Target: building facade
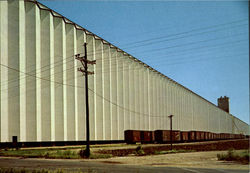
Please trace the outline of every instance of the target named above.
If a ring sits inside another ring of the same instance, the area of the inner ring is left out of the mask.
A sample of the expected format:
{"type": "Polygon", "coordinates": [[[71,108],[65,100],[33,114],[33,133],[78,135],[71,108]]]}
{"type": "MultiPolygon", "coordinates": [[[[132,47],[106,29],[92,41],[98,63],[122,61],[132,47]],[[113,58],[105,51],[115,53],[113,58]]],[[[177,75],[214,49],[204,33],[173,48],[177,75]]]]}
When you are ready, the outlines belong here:
{"type": "Polygon", "coordinates": [[[76,69],[82,65],[75,58],[76,54],[84,55],[83,43],[87,43],[88,60],[96,60],[96,65],[90,65],[89,70],[96,73],[89,76],[90,133],[90,140],[124,140],[124,130],[130,129],[137,130],[148,130],[169,129],[169,120],[168,115],[173,114],[173,129],[186,131],[191,130],[198,130],[219,133],[249,133],[249,125],[219,108],[215,105],[135,58],[113,45],[36,1],[25,1],[8,0],[0,2],[0,82],[0,142],[10,142],[13,136],[18,136],[18,140],[23,142],[38,141],[80,141],[85,140],[85,100],[84,77],[76,69]]]}

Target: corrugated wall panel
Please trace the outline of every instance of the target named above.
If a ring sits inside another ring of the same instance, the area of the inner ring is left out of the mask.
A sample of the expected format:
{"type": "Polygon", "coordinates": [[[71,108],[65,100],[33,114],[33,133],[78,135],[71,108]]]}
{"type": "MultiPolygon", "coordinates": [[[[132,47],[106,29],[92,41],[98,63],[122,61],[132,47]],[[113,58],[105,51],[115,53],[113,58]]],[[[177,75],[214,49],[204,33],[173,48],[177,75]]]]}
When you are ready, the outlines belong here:
{"type": "Polygon", "coordinates": [[[153,116],[152,118],[153,112],[153,101],[154,103],[153,98],[153,86],[152,75],[152,71],[149,71],[148,69],[148,94],[149,100],[148,98],[149,110],[149,130],[153,130],[153,116]]]}
{"type": "Polygon", "coordinates": [[[153,71],[152,77],[151,75],[152,85],[152,102],[153,100],[152,105],[152,129],[155,130],[156,130],[160,127],[157,127],[157,94],[156,96],[157,92],[156,75],[153,71]]]}
{"type": "Polygon", "coordinates": [[[124,130],[132,129],[131,128],[131,117],[129,107],[130,102],[129,97],[129,85],[130,87],[129,80],[130,82],[129,77],[129,61],[127,55],[124,59],[123,66],[124,70],[123,68],[123,78],[124,82],[123,91],[124,95],[123,99],[125,100],[123,100],[124,106],[124,119],[125,117],[124,124],[124,130]]]}
{"type": "MultiPolygon", "coordinates": [[[[104,138],[103,132],[104,128],[103,124],[104,120],[103,114],[104,116],[103,105],[103,98],[99,96],[103,96],[104,95],[103,90],[103,80],[102,76],[103,72],[103,42],[102,44],[101,40],[96,40],[95,43],[95,58],[97,61],[96,65],[94,66],[95,68],[95,75],[94,73],[95,79],[95,84],[96,88],[94,96],[96,99],[95,104],[96,122],[96,135],[97,135],[95,139],[98,140],[100,140],[104,138]]],[[[91,66],[90,64],[89,66],[91,66]]]]}
{"type": "Polygon", "coordinates": [[[234,122],[233,126],[234,124],[235,133],[238,134],[249,134],[249,127],[245,125],[245,123],[237,118],[234,118],[234,122]]]}
{"type": "Polygon", "coordinates": [[[145,123],[144,119],[145,121],[144,106],[145,108],[144,103],[144,87],[143,85],[144,77],[143,73],[144,67],[140,65],[138,68],[139,68],[138,73],[139,71],[139,96],[140,110],[139,108],[140,116],[140,129],[145,130],[145,123]]]}
{"type": "Polygon", "coordinates": [[[111,89],[110,87],[111,77],[110,73],[111,75],[110,62],[111,64],[110,58],[111,58],[109,45],[105,44],[103,46],[104,53],[103,62],[103,79],[104,95],[105,101],[103,98],[104,104],[104,119],[105,139],[107,140],[111,140],[111,132],[112,134],[111,127],[111,119],[112,121],[111,112],[111,103],[106,100],[111,100],[111,89]]]}
{"type": "Polygon", "coordinates": [[[171,84],[172,88],[172,92],[171,90],[172,94],[172,98],[171,102],[174,104],[172,104],[172,108],[173,114],[171,115],[174,115],[172,122],[173,122],[173,126],[172,128],[176,130],[180,129],[179,128],[178,115],[179,117],[178,113],[177,108],[178,110],[177,95],[177,90],[176,85],[174,82],[172,86],[171,84]]]}
{"type": "MultiPolygon", "coordinates": [[[[26,42],[26,31],[25,33],[26,24],[25,26],[26,20],[26,10],[24,2],[20,1],[19,4],[19,22],[20,32],[22,36],[20,36],[19,44],[20,44],[20,54],[20,63],[19,65],[20,71],[24,72],[19,74],[20,80],[19,78],[20,90],[20,101],[23,105],[24,106],[20,106],[20,133],[19,140],[24,141],[28,140],[27,139],[26,137],[27,135],[26,123],[27,121],[27,114],[31,115],[30,114],[30,112],[26,113],[26,88],[26,75],[23,73],[26,73],[26,49],[25,40],[26,42]]],[[[34,75],[35,71],[35,69],[33,72],[34,75]]],[[[33,22],[35,21],[33,18],[33,22]]],[[[32,64],[33,60],[30,64],[32,64]]],[[[35,43],[32,44],[36,45],[35,43]]],[[[32,17],[35,18],[35,17],[36,16],[32,17]]],[[[36,67],[33,68],[36,69],[36,67]]],[[[34,87],[33,91],[35,89],[34,87]]],[[[34,107],[36,106],[34,105],[33,105],[34,107]]],[[[36,133],[36,128],[35,131],[36,133]]]]}
{"type": "Polygon", "coordinates": [[[118,98],[117,103],[119,105],[118,110],[118,140],[120,140],[124,138],[124,133],[123,135],[124,129],[124,111],[123,96],[124,98],[123,89],[124,85],[123,74],[123,60],[124,56],[123,53],[119,52],[118,51],[118,55],[117,64],[118,64],[117,69],[118,74],[117,79],[117,94],[118,98]]]}
{"type": "MultiPolygon", "coordinates": [[[[8,141],[12,141],[12,136],[18,136],[20,140],[20,88],[19,77],[20,73],[19,72],[14,70],[8,69],[8,82],[8,95],[8,123],[8,131],[9,135],[8,137],[8,141]]],[[[20,35],[19,6],[20,1],[8,1],[8,21],[12,21],[8,23],[8,66],[15,69],[20,70],[19,68],[20,60],[20,37],[22,37],[25,35],[20,35]]]]}
{"type": "MultiPolygon", "coordinates": [[[[75,86],[79,86],[75,88],[75,102],[76,130],[76,140],[86,140],[86,108],[85,103],[86,105],[85,98],[85,77],[81,76],[83,75],[77,71],[77,68],[82,66],[83,65],[79,62],[81,61],[74,61],[75,71],[75,86]]],[[[84,51],[84,47],[83,45],[86,41],[86,37],[85,33],[81,30],[76,30],[76,42],[77,46],[76,52],[79,53],[83,53],[84,51]]],[[[91,94],[91,91],[89,91],[89,94],[91,94]]],[[[83,54],[80,55],[83,56],[83,54]]]]}
{"type": "MultiPolygon", "coordinates": [[[[40,12],[41,22],[41,69],[40,67],[41,78],[46,78],[44,79],[50,80],[50,76],[51,70],[50,71],[51,49],[51,42],[50,35],[51,37],[50,26],[50,12],[46,11],[42,11],[40,12]]],[[[50,141],[51,139],[51,90],[51,86],[49,81],[41,80],[41,104],[40,106],[42,123],[41,121],[41,140],[44,141],[50,141]]]]}
{"type": "Polygon", "coordinates": [[[188,120],[186,115],[184,114],[185,108],[185,94],[182,87],[181,89],[180,87],[180,92],[179,90],[180,95],[179,100],[180,100],[180,104],[179,107],[180,105],[179,111],[180,109],[180,116],[179,120],[180,124],[180,129],[181,129],[185,130],[186,128],[186,124],[188,124],[183,122],[187,122],[184,120],[188,120]]]}
{"type": "MultiPolygon", "coordinates": [[[[58,141],[62,141],[66,138],[64,138],[65,134],[64,135],[65,130],[64,125],[64,119],[63,98],[63,85],[58,84],[54,84],[54,97],[55,121],[55,140],[58,141]]],[[[54,62],[56,62],[63,61],[63,57],[65,57],[63,54],[63,40],[65,36],[64,34],[63,36],[63,28],[65,24],[63,24],[63,20],[60,18],[55,18],[53,19],[54,29],[54,62]]],[[[63,83],[63,64],[61,63],[54,67],[54,80],[58,83],[63,83]]]]}
{"type": "Polygon", "coordinates": [[[162,113],[163,111],[162,115],[163,114],[161,122],[162,122],[162,128],[165,129],[166,129],[166,119],[168,116],[166,109],[166,104],[167,106],[166,99],[166,87],[165,83],[166,85],[166,81],[163,77],[162,79],[162,95],[161,93],[162,101],[162,113]]]}
{"type": "MultiPolygon", "coordinates": [[[[55,55],[54,46],[55,48],[54,40],[55,36],[54,35],[54,22],[53,17],[50,13],[49,18],[50,25],[49,26],[50,31],[49,31],[50,33],[49,37],[50,41],[50,75],[50,79],[51,81],[55,81],[55,58],[54,53],[55,55]]],[[[51,95],[51,129],[51,140],[54,141],[56,140],[55,135],[55,120],[56,122],[55,115],[55,82],[51,82],[50,85],[51,91],[50,95],[51,95]]]]}
{"type": "Polygon", "coordinates": [[[66,24],[66,56],[64,61],[63,62],[65,65],[64,74],[65,72],[66,81],[63,82],[67,84],[67,86],[65,85],[64,89],[66,89],[66,93],[65,97],[66,101],[63,106],[68,108],[67,109],[65,113],[67,114],[66,120],[67,122],[67,127],[66,125],[67,131],[67,140],[71,141],[75,140],[76,136],[75,131],[76,124],[75,119],[76,116],[75,111],[75,86],[74,88],[75,82],[75,70],[74,65],[75,57],[71,55],[76,54],[75,49],[75,42],[74,37],[75,31],[75,27],[69,24],[66,24]]]}
{"type": "Polygon", "coordinates": [[[136,64],[134,66],[134,83],[135,91],[134,89],[135,101],[135,113],[136,111],[135,116],[135,129],[138,129],[136,130],[140,129],[140,117],[141,119],[140,115],[141,116],[139,112],[140,112],[140,108],[139,95],[140,90],[139,85],[139,71],[138,67],[139,65],[134,62],[132,63],[136,64]]]}
{"type": "Polygon", "coordinates": [[[137,116],[139,115],[135,114],[135,90],[134,73],[134,64],[132,60],[130,60],[129,65],[129,72],[128,70],[129,76],[129,107],[130,113],[129,111],[131,122],[130,128],[132,129],[136,129],[136,125],[135,124],[136,120],[136,116],[137,116]]]}
{"type": "Polygon", "coordinates": [[[112,136],[112,140],[117,140],[118,138],[118,106],[114,103],[117,103],[117,62],[116,57],[117,59],[117,53],[115,49],[113,48],[111,48],[111,64],[113,71],[112,69],[111,76],[111,81],[112,95],[111,100],[113,104],[112,105],[112,136]]]}
{"type": "Polygon", "coordinates": [[[164,130],[165,129],[167,129],[167,131],[170,127],[170,122],[168,116],[171,115],[171,103],[170,98],[171,100],[170,93],[171,95],[170,90],[169,84],[170,85],[168,80],[166,80],[165,83],[165,90],[166,92],[165,97],[166,105],[165,103],[166,111],[166,117],[167,115],[166,119],[165,123],[166,122],[164,130]]]}
{"type": "Polygon", "coordinates": [[[144,78],[144,82],[143,80],[144,84],[143,83],[144,87],[144,94],[143,92],[144,98],[144,114],[145,116],[144,115],[145,130],[149,130],[150,129],[149,125],[150,117],[150,113],[149,98],[149,85],[148,76],[149,78],[148,73],[148,69],[144,69],[143,72],[144,78]]]}
{"type": "MultiPolygon", "coordinates": [[[[2,129],[2,110],[1,112],[2,105],[1,107],[2,103],[2,91],[1,93],[2,87],[2,82],[1,77],[2,79],[1,74],[2,76],[1,72],[2,66],[0,66],[0,143],[2,138],[1,136],[2,134],[1,135],[2,129]]],[[[2,34],[3,27],[1,25],[2,25],[2,21],[1,17],[3,9],[2,11],[2,4],[0,4],[0,51],[1,52],[3,51],[2,46],[1,46],[3,38],[1,32],[2,34]]],[[[0,59],[0,63],[2,63],[2,53],[0,53],[0,59]]]]}
{"type": "Polygon", "coordinates": [[[0,139],[1,142],[5,142],[9,141],[8,120],[9,122],[8,109],[9,105],[8,98],[9,93],[8,90],[9,84],[8,69],[6,66],[8,66],[8,56],[9,58],[8,51],[8,44],[9,46],[8,39],[8,18],[8,1],[2,1],[0,4],[0,63],[3,64],[0,68],[0,79],[1,83],[0,88],[0,97],[1,95],[0,102],[1,109],[0,112],[0,121],[1,125],[0,126],[1,130],[0,134],[1,140],[0,139]]]}
{"type": "Polygon", "coordinates": [[[161,75],[160,77],[159,84],[159,100],[158,98],[159,102],[159,117],[160,115],[159,121],[159,125],[161,129],[164,129],[164,118],[165,114],[163,105],[164,103],[164,98],[163,85],[162,87],[163,83],[163,79],[161,75]]]}
{"type": "Polygon", "coordinates": [[[36,17],[35,24],[35,33],[36,40],[35,44],[36,46],[35,50],[36,54],[35,56],[36,62],[36,78],[37,76],[36,83],[36,105],[33,106],[36,106],[36,140],[33,141],[42,141],[41,125],[42,121],[41,108],[41,71],[41,32],[40,15],[40,11],[38,7],[36,5],[35,7],[35,19],[36,17]]]}

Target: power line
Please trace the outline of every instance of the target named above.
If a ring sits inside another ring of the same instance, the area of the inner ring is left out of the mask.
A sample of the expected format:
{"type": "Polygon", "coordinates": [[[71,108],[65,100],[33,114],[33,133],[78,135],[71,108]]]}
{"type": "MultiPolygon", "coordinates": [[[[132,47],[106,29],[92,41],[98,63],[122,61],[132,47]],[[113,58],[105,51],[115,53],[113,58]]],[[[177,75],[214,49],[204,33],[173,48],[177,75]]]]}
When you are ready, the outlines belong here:
{"type": "MultiPolygon", "coordinates": [[[[226,25],[234,23],[237,23],[245,20],[238,20],[240,21],[236,21],[225,24],[215,25],[216,26],[226,25]]],[[[69,57],[62,59],[64,60],[59,60],[53,64],[64,62],[63,61],[69,58],[72,58],[72,56],[69,56],[69,57]]],[[[94,55],[98,55],[98,50],[97,49],[94,53],[90,54],[89,55],[89,56],[94,55]]],[[[41,69],[42,69],[48,66],[51,66],[51,64],[47,64],[49,65],[46,65],[40,68],[41,69]]],[[[178,33],[177,34],[177,35],[184,34],[182,33],[192,32],[190,31],[186,31],[188,32],[178,33]]],[[[197,33],[200,34],[207,33],[207,32],[203,32],[201,33],[197,33]]],[[[29,72],[30,73],[34,71],[36,71],[36,69],[29,72]]],[[[199,30],[204,29],[202,28],[200,29],[196,29],[194,30],[199,30]]],[[[217,31],[215,30],[213,31],[208,31],[208,32],[212,32],[217,31]]],[[[189,36],[185,36],[183,37],[188,37],[192,35],[187,35],[189,36]]],[[[99,51],[106,51],[102,49],[101,49],[99,51]]],[[[142,45],[139,46],[141,46],[148,45],[146,44],[142,45]]],[[[211,27],[207,27],[209,28],[213,28],[212,25],[211,27]]],[[[41,71],[41,73],[45,71],[47,71],[45,70],[43,71],[41,71]]],[[[180,39],[178,38],[173,38],[176,39],[180,39]]],[[[170,40],[166,40],[164,41],[168,41],[170,40]]],[[[74,50],[72,49],[74,48],[70,49],[70,50],[74,50]]],[[[156,50],[152,50],[150,51],[154,51],[156,50]]],[[[30,67],[29,65],[27,68],[30,67]]],[[[48,70],[51,69],[50,67],[48,70]]],[[[73,61],[73,60],[74,59],[70,60],[73,61]]],[[[11,79],[14,80],[16,79],[11,79]]],[[[12,81],[7,81],[10,82],[12,81]]],[[[238,27],[237,25],[236,27],[238,27]]],[[[193,35],[195,35],[194,33],[193,35]]],[[[182,36],[181,38],[183,38],[182,36]]],[[[152,40],[151,38],[150,40],[152,40]]],[[[151,42],[150,44],[152,44],[151,42]]],[[[58,57],[60,57],[59,55],[58,57]]],[[[59,63],[58,65],[60,65],[59,63]]],[[[33,66],[32,64],[31,66],[33,66]]],[[[37,74],[39,74],[38,72],[37,74]]]]}
{"type": "Polygon", "coordinates": [[[148,41],[156,40],[161,39],[167,37],[171,37],[185,34],[193,32],[202,30],[211,29],[211,28],[214,29],[216,27],[225,26],[223,25],[228,25],[236,23],[239,23],[244,21],[248,21],[248,19],[242,19],[240,20],[234,21],[227,23],[220,24],[216,25],[212,25],[207,27],[198,28],[182,32],[174,34],[171,34],[163,36],[153,38],[142,40],[135,42],[127,43],[126,45],[136,44],[139,43],[143,42],[144,43],[148,41]]]}
{"type": "MultiPolygon", "coordinates": [[[[52,64],[53,63],[44,66],[40,68],[40,70],[46,67],[54,65],[51,69],[51,67],[47,69],[45,69],[35,74],[39,75],[37,74],[42,74],[44,72],[48,70],[50,70],[58,66],[74,61],[74,60],[73,56],[68,56],[70,57],[67,57],[61,60],[61,61],[59,60],[54,64],[52,64]],[[64,61],[70,58],[72,58],[72,59],[68,61],[64,61]],[[55,65],[57,63],[59,64],[55,65]]],[[[14,81],[19,80],[19,76],[18,78],[9,80],[6,80],[6,82],[10,83],[12,82],[16,82],[14,81]]],[[[105,61],[109,61],[113,58],[108,58],[110,59],[97,59],[98,61],[100,60],[105,61]]],[[[211,47],[213,47],[218,46],[223,44],[219,44],[210,46],[211,47]]],[[[29,72],[29,73],[33,72],[37,70],[37,71],[39,70],[35,69],[29,72]]],[[[117,58],[121,58],[125,56],[118,56],[120,57],[115,57],[115,59],[117,58]]],[[[205,48],[209,46],[202,46],[204,47],[197,47],[200,48],[205,48]]],[[[186,49],[189,50],[195,49],[196,51],[197,49],[198,48],[193,48],[191,49],[186,49]]],[[[203,40],[203,41],[207,42],[205,41],[211,41],[209,40],[203,40]]],[[[3,85],[5,81],[3,81],[2,83],[3,85]]],[[[185,51],[186,51],[186,50],[182,50],[182,52],[185,51]]],[[[61,56],[56,56],[59,57],[63,57],[61,56]]],[[[239,34],[237,35],[241,35],[243,34],[239,34]]],[[[197,42],[193,42],[194,44],[197,42]]],[[[229,42],[225,43],[225,44],[229,44],[227,43],[229,42]]],[[[154,51],[153,49],[152,51],[154,51]]],[[[22,79],[24,79],[23,77],[22,79]]]]}
{"type": "MultiPolygon", "coordinates": [[[[202,40],[200,41],[190,42],[183,44],[171,46],[161,48],[148,50],[144,50],[143,53],[149,52],[153,52],[163,50],[174,48],[175,48],[192,45],[199,43],[209,42],[212,41],[221,39],[228,38],[228,36],[223,36],[225,37],[221,37],[210,39],[202,40]]],[[[237,34],[237,36],[241,35],[245,35],[245,33],[239,33],[241,34],[237,34]]]]}
{"type": "MultiPolygon", "coordinates": [[[[224,46],[230,44],[234,44],[235,47],[235,44],[242,43],[245,41],[247,41],[247,39],[242,39],[244,40],[238,40],[234,42],[228,42],[220,44],[218,44],[210,46],[206,46],[196,47],[189,49],[185,49],[180,52],[171,52],[166,55],[162,56],[158,56],[153,59],[152,58],[148,61],[146,59],[143,61],[149,62],[159,62],[154,60],[160,60],[164,58],[168,58],[167,60],[169,61],[170,60],[176,60],[176,58],[173,58],[169,59],[169,57],[167,56],[172,55],[176,56],[183,55],[187,55],[189,54],[183,52],[189,52],[191,50],[196,50],[196,52],[192,53],[191,54],[191,55],[195,55],[199,50],[206,48],[210,48],[211,49],[212,47],[212,50],[217,49],[221,49],[221,46],[224,46]]],[[[100,61],[105,64],[106,63],[111,63],[111,61],[113,61],[121,59],[125,57],[126,56],[119,56],[115,57],[107,59],[97,60],[100,61]]],[[[184,58],[177,58],[180,59],[186,59],[184,58]]],[[[204,51],[201,52],[204,53],[204,51]]],[[[208,50],[210,49],[205,49],[208,50]]],[[[225,48],[227,48],[226,46],[225,48]]]]}
{"type": "MultiPolygon", "coordinates": [[[[242,55],[246,55],[248,53],[241,53],[241,54],[229,56],[223,57],[218,56],[218,58],[216,59],[214,57],[214,55],[212,59],[207,59],[207,57],[203,58],[195,57],[191,59],[178,59],[181,60],[188,60],[186,61],[182,61],[170,63],[163,63],[163,61],[157,63],[159,67],[160,66],[162,65],[166,66],[180,64],[184,64],[192,62],[196,62],[205,61],[214,60],[224,59],[226,58],[238,56],[242,55]]],[[[142,70],[142,65],[141,67],[129,68],[130,67],[123,69],[125,68],[118,70],[114,69],[117,67],[114,67],[112,71],[103,72],[103,71],[99,73],[97,72],[96,72],[97,74],[106,73],[123,71],[130,70],[142,70]]],[[[138,64],[137,66],[139,66],[138,64]]]]}
{"type": "MultiPolygon", "coordinates": [[[[224,36],[224,37],[215,38],[211,39],[207,39],[199,41],[184,43],[186,44],[179,44],[171,46],[161,48],[146,50],[144,50],[140,52],[137,51],[137,53],[141,53],[146,54],[147,52],[151,52],[164,51],[168,49],[177,48],[187,46],[194,45],[199,43],[203,43],[217,40],[228,38],[228,36],[224,36]]],[[[240,36],[245,34],[246,33],[242,33],[234,35],[235,36],[240,36]]],[[[97,62],[99,60],[102,60],[102,58],[96,58],[97,62]]]]}
{"type": "MultiPolygon", "coordinates": [[[[29,74],[16,69],[5,65],[0,63],[0,65],[9,69],[16,71],[20,73],[22,73],[29,76],[39,79],[50,82],[61,85],[73,87],[78,88],[85,88],[83,87],[77,86],[63,83],[55,81],[54,81],[47,79],[39,77],[38,77],[34,75],[29,74]]],[[[151,115],[138,112],[130,110],[119,105],[113,102],[112,102],[108,99],[107,99],[99,94],[98,94],[91,89],[89,87],[88,90],[89,90],[95,94],[99,97],[103,98],[104,99],[112,104],[124,109],[128,110],[126,111],[131,111],[133,113],[146,115],[152,117],[162,117],[160,116],[151,116],[151,115]]]]}
{"type": "MultiPolygon", "coordinates": [[[[221,28],[223,29],[220,29],[209,31],[199,33],[188,35],[175,38],[167,39],[165,39],[157,41],[152,41],[148,43],[140,45],[134,46],[129,46],[125,48],[135,48],[143,46],[151,45],[153,44],[165,42],[170,41],[176,40],[184,38],[186,38],[198,35],[204,34],[211,33],[223,30],[225,30],[225,28],[221,28]]],[[[244,25],[239,25],[229,28],[231,29],[235,27],[245,26],[248,24],[242,24],[244,25]]]]}
{"type": "MultiPolygon", "coordinates": [[[[47,65],[40,67],[42,68],[32,70],[26,73],[30,73],[35,72],[39,70],[39,72],[35,74],[37,75],[42,73],[43,72],[53,69],[58,66],[61,65],[66,64],[64,63],[68,63],[74,60],[73,58],[71,57],[75,57],[73,56],[74,55],[70,56],[58,61],[55,63],[51,63],[47,65]],[[46,67],[48,66],[49,68],[42,71],[40,70],[46,67]],[[67,61],[63,61],[65,60],[69,59],[67,58],[72,58],[71,60],[67,61]],[[50,66],[54,65],[53,66],[53,67],[50,66]],[[60,64],[57,64],[58,63],[60,64]]],[[[19,76],[18,78],[16,78],[9,80],[3,81],[3,83],[2,84],[6,82],[8,83],[15,82],[15,80],[19,80],[19,76]]],[[[62,57],[63,56],[58,56],[54,58],[62,57]]],[[[32,65],[30,66],[35,66],[36,64],[32,65]]],[[[24,79],[25,77],[24,78],[20,78],[20,79],[24,79]]]]}
{"type": "MultiPolygon", "coordinates": [[[[96,51],[91,54],[89,54],[89,56],[92,55],[96,54],[95,55],[103,54],[101,53],[106,50],[103,49],[97,49],[96,51]]],[[[186,36],[184,36],[176,38],[168,39],[166,39],[160,42],[165,42],[174,40],[183,38],[188,37],[190,37],[190,35],[186,36]]],[[[144,43],[144,44],[136,46],[133,46],[133,48],[136,47],[134,48],[148,45],[154,44],[152,43],[144,43]]],[[[196,34],[198,33],[192,35],[192,36],[202,34],[210,32],[215,32],[218,30],[213,30],[215,31],[209,31],[201,33],[200,33],[196,34]]],[[[130,43],[130,46],[128,47],[123,47],[123,49],[126,48],[124,49],[131,47],[132,47],[130,43]]],[[[230,27],[229,29],[233,28],[234,27],[230,27]]],[[[246,25],[248,24],[243,24],[246,25]]],[[[236,27],[238,27],[237,25],[236,27]]],[[[224,28],[223,29],[224,31],[224,28]]]]}
{"type": "MultiPolygon", "coordinates": [[[[187,59],[188,58],[184,58],[172,59],[173,60],[179,60],[179,63],[178,61],[176,62],[169,63],[169,59],[168,58],[168,63],[162,63],[166,61],[157,61],[158,63],[156,64],[165,65],[169,66],[167,65],[183,64],[193,62],[195,62],[207,60],[219,60],[214,58],[216,57],[213,56],[213,59],[208,59],[204,58],[196,57],[191,56],[191,57],[187,59]],[[183,60],[185,61],[182,61],[183,60]]],[[[123,68],[119,70],[119,68],[115,66],[118,66],[116,65],[110,68],[110,66],[105,68],[99,67],[101,68],[96,68],[98,74],[105,73],[117,72],[121,71],[132,70],[141,70],[141,67],[136,67],[132,68],[128,67],[129,68],[123,68]],[[102,70],[98,72],[98,69],[100,69],[102,70]]],[[[72,69],[73,70],[78,66],[72,66],[72,67],[65,69],[67,70],[60,71],[56,73],[53,74],[53,75],[61,73],[72,69]]],[[[21,85],[19,84],[18,84],[15,86],[9,87],[12,88],[17,87],[21,85]]],[[[220,59],[224,59],[225,57],[216,56],[220,59]]],[[[49,75],[42,77],[44,78],[49,77],[52,75],[50,74],[49,75]]],[[[244,53],[240,54],[236,56],[243,55],[244,55],[244,53]]],[[[26,78],[25,74],[23,79],[26,78]]],[[[226,58],[230,57],[231,56],[227,56],[226,58]]],[[[208,54],[204,55],[202,56],[208,56],[206,55],[208,54]]],[[[232,55],[235,56],[237,55],[232,55]]],[[[119,58],[118,56],[117,59],[119,58]]],[[[3,84],[2,86],[4,86],[3,84]]]]}

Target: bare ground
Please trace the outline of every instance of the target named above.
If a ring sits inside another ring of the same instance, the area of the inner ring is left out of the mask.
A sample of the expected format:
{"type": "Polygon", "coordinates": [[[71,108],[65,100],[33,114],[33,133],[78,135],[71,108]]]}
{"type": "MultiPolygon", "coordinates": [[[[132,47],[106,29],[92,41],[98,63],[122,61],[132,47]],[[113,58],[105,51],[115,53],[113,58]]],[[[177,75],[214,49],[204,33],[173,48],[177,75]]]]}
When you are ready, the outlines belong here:
{"type": "MultiPolygon", "coordinates": [[[[173,145],[173,149],[177,150],[196,151],[220,151],[232,149],[237,150],[245,149],[249,149],[249,139],[239,139],[237,140],[232,140],[212,141],[199,142],[187,143],[183,143],[175,144],[173,145]]],[[[135,149],[137,146],[135,144],[134,146],[120,147],[115,147],[111,148],[107,147],[102,149],[100,148],[97,150],[93,150],[93,151],[104,154],[111,154],[114,156],[126,156],[134,153],[135,149]]],[[[142,145],[142,147],[146,155],[155,153],[155,151],[163,151],[170,150],[170,145],[168,144],[150,144],[146,145],[142,145]]]]}
{"type": "Polygon", "coordinates": [[[138,165],[144,165],[158,167],[186,167],[199,168],[230,169],[234,169],[249,170],[249,165],[246,165],[234,162],[230,162],[218,161],[217,156],[218,153],[225,153],[228,151],[207,151],[205,152],[201,152],[183,153],[167,154],[159,155],[137,156],[115,157],[109,159],[105,159],[87,160],[89,161],[93,161],[105,163],[116,164],[138,165]]]}

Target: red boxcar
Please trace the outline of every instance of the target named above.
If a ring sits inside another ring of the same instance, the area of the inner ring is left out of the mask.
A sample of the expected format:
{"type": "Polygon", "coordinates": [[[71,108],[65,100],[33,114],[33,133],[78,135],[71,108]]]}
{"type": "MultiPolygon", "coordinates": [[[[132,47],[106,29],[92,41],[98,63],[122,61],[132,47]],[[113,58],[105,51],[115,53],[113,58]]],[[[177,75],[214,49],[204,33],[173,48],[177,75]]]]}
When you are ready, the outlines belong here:
{"type": "MultiPolygon", "coordinates": [[[[170,139],[171,131],[169,130],[156,130],[155,133],[155,140],[159,143],[170,142],[171,138],[170,139]]],[[[181,139],[180,131],[173,130],[172,133],[172,140],[173,142],[178,141],[182,140],[181,139]]]]}
{"type": "Polygon", "coordinates": [[[173,131],[172,132],[172,140],[175,141],[181,141],[181,135],[180,131],[175,130],[173,131]]]}
{"type": "Polygon", "coordinates": [[[196,140],[199,141],[204,140],[204,132],[202,136],[202,132],[200,131],[196,131],[196,140]]]}
{"type": "Polygon", "coordinates": [[[213,134],[210,132],[208,132],[208,140],[213,140],[213,134]]]}
{"type": "Polygon", "coordinates": [[[201,141],[203,141],[205,140],[205,132],[201,131],[200,130],[200,134],[201,138],[200,137],[201,141]]]}
{"type": "Polygon", "coordinates": [[[189,132],[183,131],[181,133],[181,141],[185,141],[183,142],[189,141],[189,132]]]}
{"type": "Polygon", "coordinates": [[[209,132],[204,132],[204,140],[209,140],[209,132]]]}
{"type": "Polygon", "coordinates": [[[189,140],[192,141],[196,141],[196,131],[189,131],[189,140]]]}
{"type": "Polygon", "coordinates": [[[141,144],[142,143],[153,143],[154,141],[154,132],[150,131],[140,131],[141,144]]]}
{"type": "Polygon", "coordinates": [[[221,138],[221,135],[218,133],[215,134],[215,139],[218,140],[222,139],[221,138]]]}
{"type": "Polygon", "coordinates": [[[123,133],[125,133],[125,142],[128,144],[135,144],[136,142],[140,142],[141,140],[141,135],[140,131],[136,130],[127,130],[123,133]]]}

